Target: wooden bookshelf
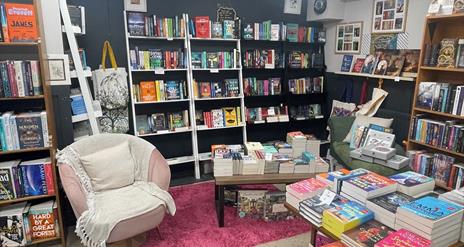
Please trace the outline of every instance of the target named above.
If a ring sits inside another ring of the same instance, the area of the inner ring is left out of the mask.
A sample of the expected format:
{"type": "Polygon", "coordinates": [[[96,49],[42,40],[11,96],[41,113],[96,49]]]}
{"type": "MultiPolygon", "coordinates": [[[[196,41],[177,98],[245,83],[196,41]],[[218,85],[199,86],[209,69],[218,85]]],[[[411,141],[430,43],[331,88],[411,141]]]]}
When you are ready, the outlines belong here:
{"type": "Polygon", "coordinates": [[[418,112],[426,113],[439,116],[453,119],[464,120],[464,116],[457,115],[441,112],[426,109],[418,108],[417,107],[413,109],[418,112]]]}
{"type": "Polygon", "coordinates": [[[7,205],[21,202],[28,201],[38,200],[48,198],[53,198],[56,196],[54,195],[41,195],[39,196],[31,196],[20,198],[9,200],[0,201],[0,206],[3,205],[7,205]]]}
{"type": "Polygon", "coordinates": [[[444,153],[450,155],[459,157],[464,158],[464,153],[461,153],[457,152],[442,148],[431,145],[413,140],[409,140],[409,144],[414,144],[420,146],[427,147],[427,148],[435,150],[435,151],[444,153]]]}
{"type": "Polygon", "coordinates": [[[424,66],[423,65],[422,70],[428,71],[432,71],[449,72],[453,72],[464,73],[464,68],[450,68],[438,67],[434,67],[424,66]]]}
{"type": "Polygon", "coordinates": [[[0,46],[11,46],[16,47],[14,46],[18,47],[31,46],[35,46],[39,45],[39,42],[0,42],[0,46]]]}
{"type": "Polygon", "coordinates": [[[33,96],[17,97],[0,97],[0,101],[13,101],[30,100],[40,100],[44,99],[44,96],[42,95],[36,95],[38,96],[33,96]]]}
{"type": "Polygon", "coordinates": [[[405,81],[414,82],[416,78],[412,77],[403,77],[399,76],[397,77],[393,76],[381,75],[367,74],[363,73],[345,72],[335,72],[335,74],[342,75],[352,76],[369,78],[380,79],[392,80],[399,81],[405,81]]]}
{"type": "Polygon", "coordinates": [[[464,19],[464,13],[455,13],[457,14],[443,15],[435,15],[427,16],[427,20],[432,21],[446,21],[450,20],[455,21],[461,21],[458,19],[464,19]]]}
{"type": "Polygon", "coordinates": [[[17,154],[26,153],[35,152],[48,151],[51,149],[48,147],[44,147],[42,148],[34,148],[24,149],[14,150],[0,151],[0,156],[4,155],[17,154]]]}

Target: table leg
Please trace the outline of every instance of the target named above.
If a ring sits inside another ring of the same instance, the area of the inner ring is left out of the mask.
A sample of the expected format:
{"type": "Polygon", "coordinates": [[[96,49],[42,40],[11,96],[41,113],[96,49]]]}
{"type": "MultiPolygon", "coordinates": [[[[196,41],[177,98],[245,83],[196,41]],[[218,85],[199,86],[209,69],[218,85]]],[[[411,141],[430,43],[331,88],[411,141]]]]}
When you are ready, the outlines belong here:
{"type": "Polygon", "coordinates": [[[223,227],[224,225],[224,187],[223,185],[219,185],[218,188],[218,201],[217,205],[218,221],[219,227],[223,227]]]}
{"type": "Polygon", "coordinates": [[[311,228],[311,241],[310,241],[313,247],[317,246],[316,245],[316,241],[317,229],[315,227],[311,226],[312,230],[311,228]]]}
{"type": "Polygon", "coordinates": [[[215,185],[215,200],[217,203],[218,197],[218,185],[215,185]]]}

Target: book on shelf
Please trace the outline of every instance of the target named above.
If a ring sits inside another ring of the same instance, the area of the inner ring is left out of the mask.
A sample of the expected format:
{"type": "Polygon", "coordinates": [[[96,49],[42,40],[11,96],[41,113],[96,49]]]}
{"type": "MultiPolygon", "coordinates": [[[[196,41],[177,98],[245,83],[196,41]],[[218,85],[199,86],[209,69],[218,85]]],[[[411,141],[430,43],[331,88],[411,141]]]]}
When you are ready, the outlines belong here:
{"type": "Polygon", "coordinates": [[[234,49],[231,51],[210,52],[202,51],[203,52],[192,51],[191,58],[192,69],[229,69],[238,68],[239,61],[237,60],[240,58],[239,53],[237,49],[234,49]]]}
{"type": "Polygon", "coordinates": [[[187,54],[183,49],[173,50],[150,49],[146,50],[139,50],[138,46],[135,46],[134,49],[130,49],[129,53],[130,59],[131,68],[134,70],[154,70],[161,69],[179,69],[186,68],[187,64],[186,63],[187,59],[186,58],[187,54]]]}
{"type": "Polygon", "coordinates": [[[380,222],[391,228],[395,228],[396,211],[398,207],[408,203],[416,199],[411,196],[407,195],[400,192],[393,192],[388,194],[372,198],[367,200],[366,207],[372,211],[375,215],[375,219],[380,222]]]}
{"type": "Polygon", "coordinates": [[[341,68],[341,72],[350,72],[352,67],[353,59],[353,55],[343,55],[342,63],[341,68]]]}
{"type": "Polygon", "coordinates": [[[232,20],[224,20],[221,22],[215,22],[210,20],[209,16],[197,16],[189,20],[189,27],[190,35],[194,38],[211,39],[209,38],[230,39],[239,39],[240,19],[232,20]]]}
{"type": "Polygon", "coordinates": [[[2,3],[0,15],[1,15],[0,21],[2,26],[2,34],[0,42],[36,42],[38,39],[38,28],[36,20],[36,15],[34,5],[30,4],[10,3],[2,3]]]}
{"type": "Polygon", "coordinates": [[[408,171],[401,173],[390,176],[389,178],[397,182],[398,186],[397,191],[401,192],[410,196],[415,196],[427,192],[433,191],[435,186],[435,182],[433,178],[411,171],[408,171]]]}
{"type": "Polygon", "coordinates": [[[244,68],[261,68],[268,69],[283,68],[284,66],[282,57],[283,55],[282,53],[273,49],[265,50],[255,49],[253,50],[247,50],[243,52],[243,56],[242,63],[244,68]]]}
{"type": "Polygon", "coordinates": [[[27,202],[21,202],[23,203],[13,204],[8,206],[2,207],[2,210],[0,212],[0,241],[4,247],[8,247],[25,246],[27,243],[26,230],[24,218],[26,206],[27,202]]]}
{"type": "Polygon", "coordinates": [[[360,247],[374,247],[374,245],[382,240],[391,234],[395,232],[393,229],[375,220],[370,220],[372,221],[367,222],[348,231],[342,234],[341,239],[342,243],[346,244],[347,246],[360,247]]]}
{"type": "Polygon", "coordinates": [[[56,201],[50,200],[45,202],[33,205],[27,208],[26,213],[28,217],[23,220],[27,221],[28,231],[27,238],[29,243],[34,241],[48,239],[53,238],[59,236],[59,232],[57,212],[57,206],[56,201]]]}
{"type": "Polygon", "coordinates": [[[352,68],[351,71],[353,73],[361,73],[362,69],[364,64],[365,58],[356,58],[355,63],[354,63],[352,68]]]}
{"type": "Polygon", "coordinates": [[[10,161],[0,162],[0,182],[1,186],[0,193],[0,201],[10,200],[21,197],[21,188],[20,173],[19,168],[20,160],[12,160],[10,161]]]}
{"type": "Polygon", "coordinates": [[[189,118],[189,114],[188,110],[178,112],[162,113],[156,113],[149,115],[136,115],[136,130],[138,135],[142,135],[160,133],[166,133],[178,131],[187,130],[190,126],[189,118]]]}
{"type": "Polygon", "coordinates": [[[161,17],[154,15],[147,15],[146,13],[136,12],[127,12],[127,22],[128,31],[130,36],[162,37],[168,38],[179,37],[185,37],[185,21],[184,15],[180,16],[168,17],[161,17]]]}
{"type": "Polygon", "coordinates": [[[452,84],[447,83],[429,82],[420,82],[418,90],[418,95],[416,105],[419,108],[456,115],[459,116],[464,116],[464,111],[462,105],[463,100],[464,102],[464,90],[462,90],[463,86],[452,84]]]}
{"type": "Polygon", "coordinates": [[[238,79],[224,79],[224,82],[198,82],[194,79],[193,86],[195,100],[196,99],[213,98],[217,98],[236,97],[240,96],[240,90],[239,83],[238,79]]]}
{"type": "MultiPolygon", "coordinates": [[[[456,68],[464,68],[464,39],[459,39],[458,42],[457,52],[456,61],[456,68]]],[[[457,0],[456,2],[458,2],[457,0]]]]}
{"type": "Polygon", "coordinates": [[[321,111],[321,105],[319,104],[313,104],[309,105],[296,105],[290,106],[289,111],[290,118],[297,121],[299,120],[318,119],[324,118],[321,111]]]}
{"type": "Polygon", "coordinates": [[[369,74],[373,74],[373,73],[376,68],[378,61],[379,58],[375,55],[369,54],[370,55],[366,55],[362,68],[360,72],[360,73],[369,74]]]}
{"type": "Polygon", "coordinates": [[[412,232],[405,229],[401,229],[399,230],[394,232],[390,234],[386,237],[374,245],[376,247],[401,247],[405,246],[424,247],[430,247],[432,243],[428,240],[412,232]]]}
{"type": "MultiPolygon", "coordinates": [[[[84,48],[78,48],[78,51],[81,63],[84,70],[90,70],[90,68],[87,64],[86,52],[84,48]]],[[[69,67],[71,71],[75,70],[75,65],[71,52],[71,50],[66,50],[65,53],[66,54],[68,55],[69,61],[69,67]]]]}
{"type": "Polygon", "coordinates": [[[188,99],[188,91],[186,81],[182,80],[178,81],[170,80],[166,81],[160,80],[154,81],[142,81],[139,83],[133,85],[133,96],[136,102],[155,102],[175,100],[188,99]]]}
{"type": "Polygon", "coordinates": [[[318,77],[309,77],[294,79],[289,79],[288,82],[289,91],[293,94],[303,94],[318,93],[322,93],[323,91],[323,85],[324,79],[323,75],[318,77]]]}
{"type": "Polygon", "coordinates": [[[287,63],[289,68],[298,69],[303,69],[310,68],[312,64],[311,63],[311,59],[312,55],[307,52],[299,51],[292,51],[288,53],[287,59],[287,63]]]}
{"type": "Polygon", "coordinates": [[[456,39],[444,38],[440,43],[441,48],[440,48],[438,61],[437,66],[439,67],[454,68],[456,64],[456,54],[458,46],[458,39],[456,39]]]}
{"type": "Polygon", "coordinates": [[[278,40],[294,42],[313,43],[317,42],[319,30],[315,27],[307,26],[300,26],[294,23],[286,23],[281,22],[277,24],[273,24],[270,19],[261,23],[248,23],[243,26],[243,39],[248,40],[261,40],[280,41],[278,40]]]}
{"type": "Polygon", "coordinates": [[[55,194],[54,182],[52,169],[53,169],[50,158],[42,158],[44,159],[39,159],[21,162],[19,166],[21,179],[20,181],[22,189],[22,195],[25,196],[53,195],[55,194]]]}
{"type": "Polygon", "coordinates": [[[289,120],[288,115],[288,111],[287,106],[277,106],[273,107],[264,107],[250,108],[246,108],[246,119],[247,123],[252,124],[268,123],[279,122],[288,122],[289,120]]]}
{"type": "Polygon", "coordinates": [[[71,105],[71,112],[73,116],[84,114],[88,113],[87,112],[87,108],[86,110],[84,99],[82,93],[78,93],[80,94],[74,94],[70,95],[71,105]]]}
{"type": "Polygon", "coordinates": [[[417,77],[419,61],[420,61],[420,50],[418,49],[407,49],[405,50],[401,50],[400,55],[404,56],[404,62],[403,67],[401,72],[401,76],[406,77],[417,77]]]}
{"type": "Polygon", "coordinates": [[[12,111],[2,113],[0,120],[0,138],[1,150],[5,151],[35,148],[49,147],[49,139],[48,130],[47,115],[45,111],[39,112],[32,112],[16,114],[12,111]]]}
{"type": "Polygon", "coordinates": [[[277,78],[277,77],[261,80],[256,78],[257,77],[251,77],[247,78],[243,79],[244,88],[244,92],[245,96],[261,96],[276,95],[280,95],[282,91],[281,78],[277,78]]]}
{"type": "Polygon", "coordinates": [[[10,60],[8,61],[0,61],[0,97],[16,97],[35,96],[42,95],[43,93],[42,85],[40,79],[40,73],[39,62],[35,60],[26,60],[22,61],[16,60],[10,60]]]}
{"type": "Polygon", "coordinates": [[[205,111],[199,110],[196,111],[196,120],[198,127],[198,129],[217,128],[227,127],[240,126],[242,123],[241,115],[241,111],[240,107],[224,107],[220,109],[213,109],[209,111],[205,111]]]}

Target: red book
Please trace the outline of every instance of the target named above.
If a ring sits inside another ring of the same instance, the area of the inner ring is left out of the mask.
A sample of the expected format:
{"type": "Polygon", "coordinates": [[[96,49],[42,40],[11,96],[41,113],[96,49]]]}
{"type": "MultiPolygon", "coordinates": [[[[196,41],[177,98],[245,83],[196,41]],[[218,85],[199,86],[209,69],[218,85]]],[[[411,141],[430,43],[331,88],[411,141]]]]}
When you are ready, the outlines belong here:
{"type": "Polygon", "coordinates": [[[375,247],[401,247],[405,246],[418,247],[427,247],[431,246],[431,241],[424,238],[414,233],[404,229],[401,229],[396,232],[392,233],[388,236],[379,242],[375,244],[375,247]]]}
{"type": "Polygon", "coordinates": [[[328,185],[326,182],[318,180],[314,178],[309,178],[311,179],[308,179],[291,184],[286,186],[286,191],[291,194],[298,198],[302,199],[303,198],[308,198],[314,195],[328,187],[328,185]]]}
{"type": "Polygon", "coordinates": [[[44,163],[45,178],[47,190],[48,195],[54,195],[55,193],[54,181],[53,177],[52,164],[50,163],[46,163],[45,165],[44,163]]]}
{"type": "Polygon", "coordinates": [[[357,58],[355,63],[353,67],[351,72],[356,73],[360,73],[362,69],[365,59],[366,58],[357,58]]]}
{"type": "Polygon", "coordinates": [[[196,18],[195,16],[195,21],[196,37],[199,38],[210,38],[210,27],[209,25],[210,21],[209,16],[197,16],[196,18]]]}
{"type": "Polygon", "coordinates": [[[298,32],[298,42],[302,42],[304,41],[305,33],[305,28],[303,27],[299,27],[298,32]]]}
{"type": "Polygon", "coordinates": [[[18,88],[16,80],[16,73],[14,67],[13,61],[9,61],[7,65],[8,74],[8,78],[10,86],[11,93],[12,97],[18,97],[18,88]]]}

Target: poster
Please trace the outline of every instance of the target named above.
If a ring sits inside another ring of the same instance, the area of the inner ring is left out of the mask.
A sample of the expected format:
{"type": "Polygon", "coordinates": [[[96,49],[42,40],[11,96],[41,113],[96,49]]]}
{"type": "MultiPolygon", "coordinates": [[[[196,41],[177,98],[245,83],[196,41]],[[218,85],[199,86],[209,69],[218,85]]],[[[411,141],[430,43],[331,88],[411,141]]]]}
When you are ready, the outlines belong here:
{"type": "Polygon", "coordinates": [[[398,38],[398,34],[396,33],[392,33],[394,34],[371,34],[370,54],[374,54],[376,50],[380,49],[384,49],[393,50],[397,49],[398,38]]]}

